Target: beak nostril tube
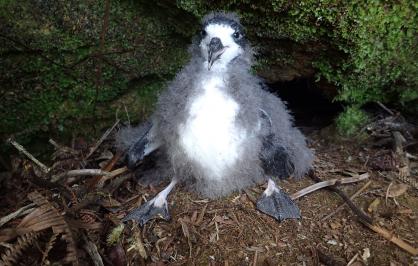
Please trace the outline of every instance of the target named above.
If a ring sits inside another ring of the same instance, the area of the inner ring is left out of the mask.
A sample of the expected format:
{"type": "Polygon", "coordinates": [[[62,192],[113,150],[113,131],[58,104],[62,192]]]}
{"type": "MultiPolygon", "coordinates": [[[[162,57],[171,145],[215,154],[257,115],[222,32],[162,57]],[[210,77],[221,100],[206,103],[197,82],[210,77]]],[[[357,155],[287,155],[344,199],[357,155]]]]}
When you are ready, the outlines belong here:
{"type": "Polygon", "coordinates": [[[222,43],[222,42],[219,37],[216,37],[212,38],[208,46],[208,69],[210,70],[214,62],[218,59],[219,59],[223,52],[224,52],[225,48],[222,43]]]}
{"type": "Polygon", "coordinates": [[[215,37],[213,38],[212,38],[209,44],[209,48],[211,48],[208,50],[211,50],[215,52],[223,48],[223,45],[220,39],[221,38],[215,37]]]}

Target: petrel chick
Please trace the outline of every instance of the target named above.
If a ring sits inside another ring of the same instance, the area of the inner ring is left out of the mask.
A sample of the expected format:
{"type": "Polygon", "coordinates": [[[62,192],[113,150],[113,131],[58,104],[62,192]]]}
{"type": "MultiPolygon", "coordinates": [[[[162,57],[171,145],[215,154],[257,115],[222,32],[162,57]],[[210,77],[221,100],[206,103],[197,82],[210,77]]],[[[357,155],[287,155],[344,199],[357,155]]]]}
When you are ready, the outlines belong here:
{"type": "Polygon", "coordinates": [[[286,178],[292,175],[297,178],[302,176],[312,167],[313,155],[300,131],[292,125],[292,118],[289,114],[284,103],[276,96],[264,90],[262,80],[254,75],[251,70],[253,51],[245,36],[244,29],[236,15],[228,13],[212,13],[204,17],[200,35],[195,38],[189,49],[191,57],[190,62],[182,69],[159,97],[155,112],[147,122],[135,128],[127,128],[122,130],[117,138],[119,148],[127,150],[128,166],[132,168],[147,155],[158,149],[166,158],[172,172],[172,179],[169,185],[152,199],[127,215],[122,221],[137,220],[141,226],[151,219],[157,217],[169,219],[167,196],[177,183],[181,182],[202,196],[212,198],[218,198],[254,185],[267,182],[267,187],[256,204],[258,209],[280,221],[290,218],[301,218],[300,210],[291,199],[273,180],[286,178]]]}

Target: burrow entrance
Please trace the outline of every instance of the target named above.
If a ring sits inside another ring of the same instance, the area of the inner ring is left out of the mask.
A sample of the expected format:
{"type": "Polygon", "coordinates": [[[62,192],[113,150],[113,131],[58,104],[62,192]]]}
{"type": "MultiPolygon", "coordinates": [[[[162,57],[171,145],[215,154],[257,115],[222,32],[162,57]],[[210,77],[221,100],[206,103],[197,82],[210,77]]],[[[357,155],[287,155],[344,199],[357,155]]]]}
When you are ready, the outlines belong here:
{"type": "Polygon", "coordinates": [[[335,88],[327,87],[326,86],[322,87],[311,78],[302,78],[284,82],[279,82],[268,84],[268,89],[273,93],[279,96],[282,100],[286,102],[288,108],[295,119],[295,124],[296,126],[306,130],[311,130],[323,128],[333,123],[336,117],[343,109],[341,104],[332,100],[336,93],[335,88]]]}

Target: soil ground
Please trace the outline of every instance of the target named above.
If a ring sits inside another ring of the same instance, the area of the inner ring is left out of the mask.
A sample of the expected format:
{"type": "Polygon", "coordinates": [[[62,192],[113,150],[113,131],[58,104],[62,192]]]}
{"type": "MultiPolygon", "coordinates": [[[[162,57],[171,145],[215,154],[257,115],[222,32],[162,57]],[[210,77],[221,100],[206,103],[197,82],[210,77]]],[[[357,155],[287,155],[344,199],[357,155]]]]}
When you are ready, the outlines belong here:
{"type": "MultiPolygon", "coordinates": [[[[103,204],[84,207],[84,216],[79,214],[80,219],[87,216],[94,222],[102,225],[100,230],[79,229],[74,235],[77,243],[78,258],[80,265],[93,265],[92,260],[83,247],[82,233],[87,235],[97,247],[105,265],[202,265],[321,265],[318,259],[326,256],[334,261],[325,264],[345,265],[354,258],[351,265],[418,265],[418,259],[361,224],[356,216],[347,206],[324,220],[344,202],[334,193],[324,189],[309,194],[295,201],[302,211],[302,220],[287,220],[281,223],[255,210],[254,201],[263,191],[263,186],[255,187],[222,199],[209,201],[178,187],[169,197],[169,209],[172,217],[170,222],[157,219],[147,224],[141,229],[128,223],[116,244],[111,245],[105,240],[121,218],[145,198],[149,199],[166,184],[144,187],[137,184],[134,178],[129,178],[108,198],[121,203],[119,209],[105,208],[103,204]],[[142,245],[133,245],[132,238],[141,239],[142,245]]],[[[385,171],[371,169],[369,161],[383,151],[355,141],[337,139],[322,131],[313,131],[309,136],[311,148],[315,150],[315,174],[323,180],[346,177],[348,173],[369,173],[372,183],[353,202],[372,216],[376,224],[385,228],[414,247],[418,247],[418,192],[412,187],[395,199],[385,197],[390,182],[396,183],[397,168],[385,171]],[[374,201],[380,201],[376,207],[369,205],[374,201]],[[369,206],[374,211],[368,212],[369,206]]],[[[13,173],[13,181],[3,181],[0,198],[1,206],[0,213],[1,217],[29,203],[25,195],[34,190],[40,191],[53,202],[58,209],[64,210],[63,201],[55,200],[57,191],[40,188],[27,180],[34,175],[21,161],[20,173],[13,173]]],[[[16,260],[23,265],[39,265],[48,237],[41,238],[16,260]]],[[[314,183],[308,176],[300,180],[289,180],[280,182],[280,186],[290,194],[314,183]]],[[[65,249],[65,244],[56,244],[47,255],[46,262],[61,264],[65,249]]],[[[337,186],[350,196],[365,185],[367,181],[337,186]]],[[[83,178],[64,185],[71,190],[87,185],[89,178],[83,178]]],[[[14,228],[22,219],[18,218],[4,225],[0,234],[4,233],[4,228],[14,228]]],[[[5,254],[7,245],[15,243],[11,240],[0,246],[0,254],[5,254]]]]}

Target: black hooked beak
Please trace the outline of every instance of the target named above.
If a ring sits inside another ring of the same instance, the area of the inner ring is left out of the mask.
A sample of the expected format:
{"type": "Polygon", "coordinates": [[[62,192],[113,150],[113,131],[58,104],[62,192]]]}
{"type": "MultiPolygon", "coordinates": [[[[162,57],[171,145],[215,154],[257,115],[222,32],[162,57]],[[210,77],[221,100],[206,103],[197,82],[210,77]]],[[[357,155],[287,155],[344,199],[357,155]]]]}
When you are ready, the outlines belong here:
{"type": "Polygon", "coordinates": [[[214,62],[219,59],[221,55],[222,55],[226,48],[227,47],[224,47],[220,39],[216,37],[212,38],[208,46],[208,69],[210,70],[214,62]]]}

